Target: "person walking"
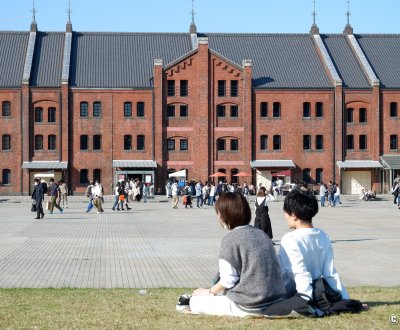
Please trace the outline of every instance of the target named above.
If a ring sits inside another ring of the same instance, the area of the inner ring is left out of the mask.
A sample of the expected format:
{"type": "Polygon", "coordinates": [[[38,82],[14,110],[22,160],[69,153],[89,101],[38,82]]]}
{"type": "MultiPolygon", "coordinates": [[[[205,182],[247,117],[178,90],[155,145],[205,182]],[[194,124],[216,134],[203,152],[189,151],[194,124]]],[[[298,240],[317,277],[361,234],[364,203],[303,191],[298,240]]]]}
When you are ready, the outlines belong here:
{"type": "Polygon", "coordinates": [[[59,185],[61,196],[61,202],[62,208],[68,208],[68,188],[64,180],[60,180],[60,185],[59,185]]]}
{"type": "Polygon", "coordinates": [[[61,213],[63,213],[63,209],[59,206],[59,203],[61,198],[61,194],[59,186],[54,180],[55,179],[50,179],[51,184],[50,187],[51,187],[50,194],[50,206],[49,213],[52,214],[55,206],[60,212],[61,213]]]}
{"type": "Polygon", "coordinates": [[[35,219],[42,219],[44,216],[42,202],[44,198],[43,186],[42,185],[40,182],[40,179],[36,178],[35,177],[34,182],[35,188],[32,194],[32,198],[35,202],[36,206],[36,210],[37,214],[35,219]]]}
{"type": "Polygon", "coordinates": [[[179,203],[178,190],[178,185],[176,181],[174,181],[171,186],[172,203],[172,207],[175,209],[177,209],[178,201],[179,203]]]}
{"type": "Polygon", "coordinates": [[[273,201],[274,197],[270,194],[268,194],[265,187],[260,187],[257,194],[255,205],[255,211],[256,215],[254,225],[254,227],[260,229],[266,233],[268,237],[272,240],[273,236],[271,222],[269,215],[269,209],[267,205],[267,201],[273,201]]]}
{"type": "Polygon", "coordinates": [[[198,208],[202,208],[203,206],[203,195],[202,191],[203,187],[201,180],[199,180],[195,186],[195,190],[197,202],[197,206],[198,208]]]}
{"type": "Polygon", "coordinates": [[[97,210],[97,213],[101,213],[104,212],[103,207],[102,209],[102,204],[103,190],[101,185],[99,181],[97,180],[96,179],[95,185],[92,190],[93,196],[93,203],[97,210]]]}
{"type": "Polygon", "coordinates": [[[116,184],[116,188],[115,186],[114,191],[115,200],[113,205],[112,209],[114,212],[116,207],[117,207],[119,211],[119,193],[121,184],[122,183],[118,182],[116,184]]]}
{"type": "Polygon", "coordinates": [[[92,191],[94,186],[93,181],[90,181],[88,186],[87,187],[85,192],[85,196],[87,197],[89,201],[87,207],[86,213],[88,213],[92,210],[93,206],[93,196],[92,191]]]}
{"type": "Polygon", "coordinates": [[[321,207],[325,207],[325,196],[327,192],[327,189],[324,184],[325,183],[321,183],[319,191],[320,201],[320,203],[321,207]]]}

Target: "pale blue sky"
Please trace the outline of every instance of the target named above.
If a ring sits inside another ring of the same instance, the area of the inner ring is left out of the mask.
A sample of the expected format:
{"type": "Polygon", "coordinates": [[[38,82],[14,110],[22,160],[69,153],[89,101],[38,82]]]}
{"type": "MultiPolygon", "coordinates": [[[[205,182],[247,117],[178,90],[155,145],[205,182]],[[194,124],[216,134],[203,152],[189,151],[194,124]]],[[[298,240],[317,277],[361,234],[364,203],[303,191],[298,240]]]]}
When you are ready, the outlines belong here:
{"type": "MultiPolygon", "coordinates": [[[[308,33],[312,23],[313,0],[195,0],[195,21],[199,32],[278,33],[308,33]]],[[[137,32],[187,32],[191,21],[192,0],[70,0],[72,9],[71,18],[74,31],[137,32]]],[[[350,0],[350,21],[355,33],[400,33],[399,17],[400,13],[400,0],[350,0]]],[[[0,0],[0,31],[28,31],[32,20],[32,0],[0,0]]],[[[347,0],[316,0],[316,21],[321,33],[341,33],[346,23],[347,0]]],[[[36,19],[40,31],[64,31],[67,17],[68,0],[34,0],[37,11],[36,19]]]]}

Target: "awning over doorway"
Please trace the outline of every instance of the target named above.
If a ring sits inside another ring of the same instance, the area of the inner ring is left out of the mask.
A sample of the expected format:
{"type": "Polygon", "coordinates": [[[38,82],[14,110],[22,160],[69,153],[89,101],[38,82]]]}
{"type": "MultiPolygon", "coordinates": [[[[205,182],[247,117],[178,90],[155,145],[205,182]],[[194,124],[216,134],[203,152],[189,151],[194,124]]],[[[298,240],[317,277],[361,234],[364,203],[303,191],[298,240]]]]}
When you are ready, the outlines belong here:
{"type": "Polygon", "coordinates": [[[400,169],[400,155],[382,155],[380,158],[382,162],[385,169],[400,169]]]}
{"type": "Polygon", "coordinates": [[[157,168],[157,162],[150,160],[113,160],[113,167],[128,168],[157,168]]]}
{"type": "Polygon", "coordinates": [[[356,169],[365,168],[383,168],[382,164],[378,161],[366,160],[350,160],[346,161],[337,161],[337,166],[341,169],[353,169],[358,168],[356,169]]]}
{"type": "Polygon", "coordinates": [[[292,160],[256,160],[254,161],[250,161],[250,164],[252,168],[295,168],[296,166],[292,160]]]}
{"type": "Polygon", "coordinates": [[[34,161],[30,162],[23,162],[22,167],[22,169],[67,169],[68,167],[68,162],[50,161],[34,161]]]}
{"type": "Polygon", "coordinates": [[[174,172],[169,174],[169,178],[174,177],[186,178],[186,170],[179,170],[181,171],[174,172]]]}
{"type": "Polygon", "coordinates": [[[272,173],[272,176],[279,176],[290,177],[291,175],[291,171],[290,169],[288,170],[282,171],[274,173],[272,173]]]}

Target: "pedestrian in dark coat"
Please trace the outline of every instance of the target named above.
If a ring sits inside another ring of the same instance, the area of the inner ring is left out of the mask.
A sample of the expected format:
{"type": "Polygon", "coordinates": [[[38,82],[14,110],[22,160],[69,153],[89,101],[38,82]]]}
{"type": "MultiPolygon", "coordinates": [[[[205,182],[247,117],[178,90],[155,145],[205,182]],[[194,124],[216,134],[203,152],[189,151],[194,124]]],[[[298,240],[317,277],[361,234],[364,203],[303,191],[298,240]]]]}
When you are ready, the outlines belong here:
{"type": "Polygon", "coordinates": [[[269,210],[267,204],[267,200],[273,200],[272,195],[268,194],[265,187],[260,187],[257,193],[257,196],[255,204],[256,210],[256,216],[255,220],[254,227],[258,228],[264,231],[268,235],[271,240],[273,237],[271,222],[269,215],[269,210]]]}
{"type": "Polygon", "coordinates": [[[44,198],[44,194],[43,187],[38,178],[35,178],[34,181],[35,188],[32,194],[32,199],[35,200],[36,206],[37,217],[33,219],[42,219],[44,216],[43,208],[42,206],[42,202],[44,198]]]}

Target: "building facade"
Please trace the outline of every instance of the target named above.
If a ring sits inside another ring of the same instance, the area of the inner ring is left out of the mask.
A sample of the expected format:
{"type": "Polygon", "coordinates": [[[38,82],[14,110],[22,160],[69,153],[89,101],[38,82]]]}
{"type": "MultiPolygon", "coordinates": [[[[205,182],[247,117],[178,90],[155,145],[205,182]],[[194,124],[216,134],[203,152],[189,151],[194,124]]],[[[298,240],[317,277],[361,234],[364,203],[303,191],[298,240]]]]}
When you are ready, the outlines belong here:
{"type": "Polygon", "coordinates": [[[292,181],[302,180],[313,183],[336,181],[341,185],[343,194],[357,194],[363,187],[386,194],[400,168],[399,142],[400,126],[400,35],[355,35],[348,25],[342,34],[320,34],[315,25],[309,34],[199,34],[193,24],[189,33],[82,33],[73,31],[69,22],[65,32],[41,32],[33,22],[30,32],[0,32],[0,103],[2,107],[0,122],[2,145],[0,152],[0,195],[31,194],[33,177],[66,179],[73,194],[82,194],[91,179],[101,179],[106,193],[110,194],[117,180],[134,176],[154,186],[154,193],[162,193],[169,173],[185,169],[189,179],[208,181],[211,174],[218,171],[226,173],[227,181],[270,185],[275,173],[288,170],[292,181]],[[236,177],[237,172],[251,172],[252,177],[236,177]]]}

